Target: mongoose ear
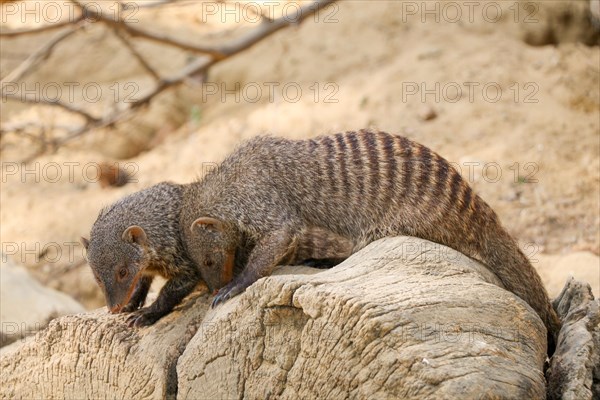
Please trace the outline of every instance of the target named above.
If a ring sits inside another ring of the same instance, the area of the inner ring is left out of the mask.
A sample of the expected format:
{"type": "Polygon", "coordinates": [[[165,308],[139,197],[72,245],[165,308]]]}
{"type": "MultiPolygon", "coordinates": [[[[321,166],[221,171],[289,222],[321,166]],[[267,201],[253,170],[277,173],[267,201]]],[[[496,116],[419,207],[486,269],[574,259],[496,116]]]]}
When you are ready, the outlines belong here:
{"type": "Polygon", "coordinates": [[[204,228],[217,232],[223,232],[223,225],[221,221],[217,219],[209,217],[200,217],[192,223],[190,228],[193,233],[195,228],[200,226],[204,228]]]}
{"type": "Polygon", "coordinates": [[[129,227],[124,231],[122,235],[122,239],[126,242],[140,244],[138,245],[143,245],[147,242],[147,237],[145,231],[140,226],[134,225],[129,227]]]}
{"type": "Polygon", "coordinates": [[[81,237],[80,240],[85,249],[87,250],[89,246],[89,240],[84,237],[81,237]]]}

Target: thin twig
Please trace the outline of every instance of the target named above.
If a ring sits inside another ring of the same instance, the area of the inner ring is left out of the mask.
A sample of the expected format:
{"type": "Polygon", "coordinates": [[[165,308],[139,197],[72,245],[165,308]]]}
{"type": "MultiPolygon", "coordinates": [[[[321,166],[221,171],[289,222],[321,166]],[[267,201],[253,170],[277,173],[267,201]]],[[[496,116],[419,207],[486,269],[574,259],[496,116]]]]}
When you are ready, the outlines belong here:
{"type": "MultiPolygon", "coordinates": [[[[251,7],[247,7],[246,9],[256,16],[257,16],[261,17],[263,22],[272,22],[274,19],[266,15],[262,12],[261,11],[257,12],[251,7]]],[[[237,1],[232,3],[232,2],[225,0],[217,0],[218,3],[225,4],[233,4],[236,8],[241,9],[242,9],[243,5],[238,2],[237,1]]],[[[258,8],[259,4],[260,3],[254,3],[253,5],[257,6],[258,8]]]]}
{"type": "Polygon", "coordinates": [[[51,54],[56,45],[79,30],[83,28],[84,24],[82,23],[77,23],[57,35],[51,40],[39,48],[9,74],[0,81],[0,86],[8,82],[15,82],[24,77],[29,73],[42,61],[48,58],[51,54]]]}
{"type": "Polygon", "coordinates": [[[150,103],[152,99],[169,88],[181,84],[187,77],[206,70],[217,61],[209,57],[205,57],[194,62],[185,67],[171,79],[162,79],[153,90],[135,102],[131,103],[128,108],[114,113],[106,119],[88,123],[83,126],[72,131],[65,137],[56,141],[56,145],[60,146],[82,135],[88,131],[94,129],[98,129],[110,126],[121,121],[126,114],[131,114],[131,112],[150,103]]]}
{"type": "Polygon", "coordinates": [[[64,21],[46,25],[41,27],[32,29],[12,30],[7,31],[0,29],[0,37],[6,38],[11,37],[21,36],[34,34],[38,34],[44,32],[61,28],[67,26],[75,24],[83,20],[85,16],[81,15],[73,20],[66,20],[64,21]]]}
{"type": "MultiPolygon", "coordinates": [[[[85,124],[73,129],[63,128],[68,131],[66,136],[49,141],[44,138],[37,138],[43,145],[41,151],[28,158],[26,162],[35,158],[50,146],[56,148],[92,130],[110,127],[132,115],[134,111],[149,104],[157,96],[169,88],[182,84],[190,77],[204,72],[217,63],[251,47],[263,39],[288,26],[298,24],[311,15],[337,0],[318,0],[301,8],[295,19],[284,16],[274,19],[263,16],[263,23],[230,42],[220,46],[206,47],[183,42],[158,34],[153,33],[131,26],[119,18],[115,19],[98,13],[75,0],[69,0],[80,8],[81,14],[90,19],[110,26],[121,41],[128,49],[133,56],[156,81],[156,86],[141,98],[128,104],[126,108],[115,111],[104,118],[98,118],[81,109],[57,100],[53,101],[35,99],[2,93],[2,98],[15,99],[24,102],[57,106],[81,116],[85,119],[85,124]],[[136,36],[189,51],[204,54],[170,78],[162,78],[136,49],[127,36],[136,36]]],[[[32,70],[39,62],[48,57],[53,49],[58,43],[84,26],[82,20],[39,49],[1,82],[16,81],[32,70]]],[[[164,1],[160,4],[174,4],[176,1],[164,1]]],[[[7,133],[6,128],[0,129],[0,133],[7,133]]]]}
{"type": "Polygon", "coordinates": [[[123,10],[134,9],[138,9],[153,8],[168,5],[184,5],[193,4],[193,1],[187,0],[163,0],[159,1],[155,1],[140,3],[142,4],[136,3],[123,3],[123,10]]]}
{"type": "Polygon", "coordinates": [[[222,58],[223,54],[218,48],[207,46],[201,46],[183,42],[169,37],[165,35],[144,30],[127,23],[122,19],[111,16],[88,7],[84,4],[80,3],[76,0],[69,0],[81,8],[82,14],[91,20],[104,23],[112,27],[126,31],[131,37],[141,37],[151,41],[180,48],[180,49],[197,53],[210,55],[216,58],[222,58]]]}
{"type": "Polygon", "coordinates": [[[226,58],[251,47],[261,40],[286,27],[292,25],[299,24],[305,19],[319,10],[335,2],[337,0],[317,0],[309,5],[302,7],[298,13],[297,17],[292,19],[287,16],[283,16],[269,22],[266,22],[253,29],[246,35],[235,39],[220,48],[226,58]]]}
{"type": "MultiPolygon", "coordinates": [[[[29,122],[23,122],[21,123],[4,123],[2,127],[0,127],[0,135],[4,135],[15,132],[22,132],[25,136],[27,130],[35,129],[38,130],[46,127],[45,125],[41,125],[37,123],[29,122]]],[[[65,125],[52,125],[52,128],[57,129],[68,131],[72,131],[76,129],[71,126],[65,125]]],[[[38,140],[43,140],[38,137],[34,137],[38,140]]],[[[31,136],[35,136],[30,134],[29,134],[31,136]]]]}
{"type": "Polygon", "coordinates": [[[123,43],[134,57],[147,72],[158,81],[162,80],[160,76],[149,63],[138,51],[130,41],[126,38],[124,33],[120,30],[115,28],[113,30],[118,39],[123,43]]]}
{"type": "Polygon", "coordinates": [[[38,96],[33,98],[25,96],[21,96],[12,94],[2,93],[1,95],[2,99],[7,99],[19,101],[23,103],[39,104],[43,105],[47,105],[60,107],[68,111],[79,115],[86,119],[87,122],[97,122],[101,120],[93,116],[87,112],[79,108],[73,106],[67,103],[62,102],[59,100],[49,100],[43,99],[38,96]]]}

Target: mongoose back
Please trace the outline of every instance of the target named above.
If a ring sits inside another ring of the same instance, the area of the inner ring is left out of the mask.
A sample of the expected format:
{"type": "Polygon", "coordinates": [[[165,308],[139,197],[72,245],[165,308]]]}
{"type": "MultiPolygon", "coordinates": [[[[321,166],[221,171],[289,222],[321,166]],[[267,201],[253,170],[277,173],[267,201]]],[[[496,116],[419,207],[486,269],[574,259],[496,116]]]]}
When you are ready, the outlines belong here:
{"type": "MultiPolygon", "coordinates": [[[[495,212],[476,194],[456,170],[443,158],[426,147],[403,137],[380,132],[361,131],[343,133],[306,140],[290,140],[274,137],[256,137],[242,145],[196,185],[187,186],[182,195],[189,206],[182,214],[182,222],[195,248],[193,257],[203,277],[213,276],[217,264],[203,261],[211,258],[215,248],[230,252],[245,240],[254,243],[243,272],[221,289],[213,301],[214,305],[240,293],[261,277],[268,276],[279,262],[293,253],[302,232],[311,227],[323,228],[352,241],[356,252],[372,241],[388,236],[409,235],[440,243],[481,261],[500,278],[506,288],[527,302],[539,315],[548,329],[549,349],[552,353],[560,324],[539,276],[515,241],[502,226],[495,212]]],[[[217,289],[223,283],[206,279],[210,288],[217,289]]]]}
{"type": "MultiPolygon", "coordinates": [[[[127,196],[102,210],[92,228],[89,240],[82,238],[82,242],[87,250],[87,257],[95,278],[104,293],[108,309],[113,313],[122,312],[133,312],[128,319],[129,325],[142,326],[150,325],[168,313],[190,293],[202,279],[199,269],[190,257],[184,244],[187,240],[180,219],[192,204],[186,204],[183,194],[189,186],[195,186],[199,183],[184,185],[164,182],[127,196]],[[157,274],[167,279],[156,301],[142,309],[153,279],[157,274]]],[[[300,237],[297,252],[284,261],[293,264],[322,259],[326,262],[330,259],[342,260],[350,255],[349,242],[324,230],[315,228],[305,231],[300,237]]],[[[213,267],[208,276],[211,282],[218,279],[219,287],[232,279],[233,271],[242,271],[251,249],[251,242],[239,244],[232,254],[212,250],[213,267]]],[[[206,241],[202,246],[210,246],[206,241]]]]}

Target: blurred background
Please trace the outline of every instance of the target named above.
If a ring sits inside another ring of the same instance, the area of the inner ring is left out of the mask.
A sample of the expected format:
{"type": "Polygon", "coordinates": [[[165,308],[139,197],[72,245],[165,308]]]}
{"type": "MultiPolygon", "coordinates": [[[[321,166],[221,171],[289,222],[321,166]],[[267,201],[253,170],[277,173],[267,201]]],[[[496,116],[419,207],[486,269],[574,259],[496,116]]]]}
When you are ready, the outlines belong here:
{"type": "Polygon", "coordinates": [[[246,139],[262,133],[302,139],[339,131],[373,128],[404,135],[429,147],[453,162],[478,193],[494,208],[539,271],[553,298],[571,275],[590,283],[597,297],[600,285],[600,35],[600,2],[596,0],[552,1],[247,1],[58,1],[2,1],[0,5],[1,133],[2,182],[0,200],[2,345],[41,327],[56,315],[105,305],[87,264],[78,238],[87,235],[101,208],[126,195],[161,181],[191,182],[246,139]]]}

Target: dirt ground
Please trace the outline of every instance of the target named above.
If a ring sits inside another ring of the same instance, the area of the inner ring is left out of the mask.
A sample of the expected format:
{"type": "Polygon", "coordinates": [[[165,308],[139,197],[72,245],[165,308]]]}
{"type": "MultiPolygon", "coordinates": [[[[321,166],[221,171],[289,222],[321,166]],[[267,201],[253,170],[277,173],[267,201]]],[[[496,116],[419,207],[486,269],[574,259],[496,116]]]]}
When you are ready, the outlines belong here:
{"type": "MultiPolygon", "coordinates": [[[[2,252],[28,267],[40,281],[70,294],[89,308],[103,304],[77,241],[88,234],[100,208],[129,193],[164,180],[186,183],[200,176],[210,163],[220,160],[242,140],[262,133],[298,138],[368,127],[404,135],[424,144],[455,163],[479,194],[491,205],[537,267],[553,297],[557,295],[569,275],[590,283],[596,295],[600,294],[600,47],[581,43],[597,40],[595,26],[583,24],[587,2],[554,2],[529,10],[524,2],[483,2],[473,9],[472,19],[463,3],[460,19],[446,2],[438,3],[438,11],[428,15],[420,2],[374,1],[345,1],[298,25],[277,33],[247,51],[217,65],[210,72],[204,87],[191,84],[162,97],[140,123],[120,126],[116,133],[93,133],[51,154],[42,155],[26,167],[16,163],[32,146],[24,138],[5,136],[2,147],[1,235],[2,252]],[[94,163],[125,157],[117,161],[132,172],[137,182],[118,188],[101,188],[94,179],[94,163]],[[504,13],[497,17],[486,4],[493,3],[504,13]]],[[[75,37],[71,45],[58,48],[44,68],[26,79],[43,82],[59,79],[84,82],[96,73],[104,88],[113,80],[138,82],[142,87],[149,81],[103,32],[90,30],[75,37]],[[86,44],[93,40],[93,53],[86,44]]],[[[220,37],[210,29],[234,29],[235,24],[200,24],[200,2],[140,15],[153,19],[170,34],[207,35],[211,41],[220,37]]],[[[64,118],[59,111],[2,102],[2,122],[64,118]]],[[[187,61],[185,55],[142,43],[142,47],[167,72],[187,61]]],[[[3,69],[19,63],[5,54],[16,54],[23,41],[2,41],[3,69]]]]}

